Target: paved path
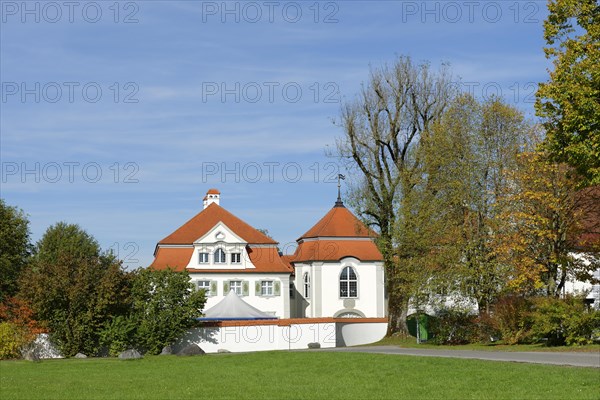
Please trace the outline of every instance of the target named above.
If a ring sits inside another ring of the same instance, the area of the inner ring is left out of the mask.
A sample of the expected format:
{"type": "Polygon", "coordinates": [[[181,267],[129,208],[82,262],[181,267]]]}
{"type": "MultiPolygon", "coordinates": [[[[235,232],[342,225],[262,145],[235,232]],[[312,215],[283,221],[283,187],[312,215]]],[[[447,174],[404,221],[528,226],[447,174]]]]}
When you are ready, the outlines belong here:
{"type": "Polygon", "coordinates": [[[403,348],[392,346],[366,346],[364,347],[344,347],[323,349],[320,351],[330,351],[353,352],[374,353],[419,356],[475,359],[532,363],[577,366],[580,367],[591,367],[600,368],[600,353],[594,352],[509,352],[491,351],[427,349],[403,348]]]}

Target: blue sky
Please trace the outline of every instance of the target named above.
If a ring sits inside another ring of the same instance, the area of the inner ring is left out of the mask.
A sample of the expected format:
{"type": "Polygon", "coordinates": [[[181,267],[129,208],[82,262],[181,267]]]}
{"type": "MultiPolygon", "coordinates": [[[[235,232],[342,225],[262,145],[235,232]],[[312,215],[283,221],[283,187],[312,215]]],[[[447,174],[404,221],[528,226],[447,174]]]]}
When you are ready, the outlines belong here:
{"type": "Polygon", "coordinates": [[[249,2],[165,1],[27,2],[2,0],[0,34],[0,153],[2,166],[1,197],[29,214],[33,240],[38,240],[48,226],[59,221],[75,222],[97,238],[103,248],[116,249],[127,267],[148,266],[157,242],[202,209],[202,197],[211,186],[221,190],[223,206],[255,227],[266,229],[290,252],[296,240],[329,210],[335,200],[338,161],[326,155],[342,132],[334,123],[344,102],[352,100],[369,74],[369,68],[393,62],[400,55],[408,55],[417,61],[429,61],[434,67],[449,61],[456,81],[480,98],[497,93],[532,117],[535,83],[546,80],[548,63],[543,56],[543,22],[547,14],[545,1],[267,1],[249,2]]]}

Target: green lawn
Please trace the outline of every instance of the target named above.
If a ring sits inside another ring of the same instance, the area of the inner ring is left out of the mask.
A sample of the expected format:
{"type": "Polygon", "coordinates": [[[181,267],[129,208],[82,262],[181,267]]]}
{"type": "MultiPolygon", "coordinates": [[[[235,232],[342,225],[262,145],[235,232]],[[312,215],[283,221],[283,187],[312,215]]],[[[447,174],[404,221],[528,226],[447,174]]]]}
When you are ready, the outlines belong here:
{"type": "Polygon", "coordinates": [[[600,399],[600,369],[484,361],[372,354],[315,352],[281,352],[238,354],[223,354],[194,357],[158,356],[129,361],[114,359],[87,359],[45,360],[39,363],[23,361],[0,361],[0,399],[172,399],[187,398],[202,399],[225,398],[246,399],[303,398],[352,399],[375,398],[438,399],[600,399]]]}

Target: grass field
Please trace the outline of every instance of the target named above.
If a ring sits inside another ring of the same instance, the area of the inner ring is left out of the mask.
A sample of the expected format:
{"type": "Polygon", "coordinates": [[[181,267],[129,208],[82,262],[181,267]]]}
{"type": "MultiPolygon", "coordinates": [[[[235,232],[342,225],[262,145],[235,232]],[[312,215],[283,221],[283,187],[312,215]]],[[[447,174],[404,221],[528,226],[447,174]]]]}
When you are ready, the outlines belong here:
{"type": "Polygon", "coordinates": [[[138,360],[88,359],[46,360],[39,363],[23,361],[0,361],[0,398],[7,399],[198,399],[231,398],[242,399],[308,398],[347,399],[386,398],[427,399],[600,399],[600,369],[484,361],[372,354],[315,352],[262,352],[243,354],[222,354],[199,357],[154,356],[138,360]]]}
{"type": "Polygon", "coordinates": [[[424,348],[450,350],[473,350],[496,351],[507,351],[511,352],[520,351],[533,351],[568,352],[593,352],[600,353],[600,344],[596,344],[579,346],[557,346],[553,347],[542,344],[527,344],[507,345],[500,342],[485,344],[447,345],[438,345],[426,343],[416,344],[416,338],[410,336],[406,337],[400,336],[394,336],[390,337],[386,337],[380,341],[372,344],[368,344],[364,346],[383,345],[394,345],[406,348],[424,348]]]}

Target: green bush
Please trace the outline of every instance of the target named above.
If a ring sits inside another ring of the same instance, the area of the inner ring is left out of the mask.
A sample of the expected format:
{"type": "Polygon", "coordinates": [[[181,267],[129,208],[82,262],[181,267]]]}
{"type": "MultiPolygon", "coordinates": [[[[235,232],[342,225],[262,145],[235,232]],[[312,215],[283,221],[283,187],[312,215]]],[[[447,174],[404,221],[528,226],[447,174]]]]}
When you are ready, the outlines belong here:
{"type": "Polygon", "coordinates": [[[569,296],[562,299],[554,298],[538,298],[534,300],[535,308],[532,314],[532,339],[540,341],[545,340],[548,345],[552,346],[565,345],[576,345],[589,344],[593,342],[593,336],[600,326],[600,311],[596,310],[588,310],[583,301],[582,296],[569,296]]]}
{"type": "Polygon", "coordinates": [[[130,318],[123,316],[118,316],[111,321],[110,321],[100,334],[101,340],[101,344],[107,348],[110,356],[118,356],[123,351],[134,346],[135,339],[136,325],[130,318]]]}
{"type": "Polygon", "coordinates": [[[569,320],[568,325],[566,338],[565,340],[567,345],[581,345],[592,344],[595,338],[600,337],[600,310],[596,310],[572,316],[569,320]]]}
{"type": "Polygon", "coordinates": [[[436,311],[436,318],[431,320],[431,332],[433,337],[430,341],[435,344],[449,344],[453,345],[464,344],[478,341],[480,336],[476,322],[477,317],[469,312],[469,310],[458,308],[445,308],[436,311]]]}
{"type": "Polygon", "coordinates": [[[8,322],[0,322],[0,359],[12,359],[21,357],[20,349],[28,343],[27,336],[23,329],[12,323],[8,322]]]}

